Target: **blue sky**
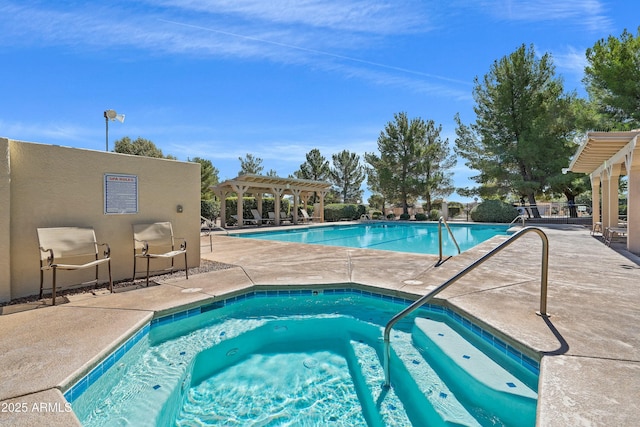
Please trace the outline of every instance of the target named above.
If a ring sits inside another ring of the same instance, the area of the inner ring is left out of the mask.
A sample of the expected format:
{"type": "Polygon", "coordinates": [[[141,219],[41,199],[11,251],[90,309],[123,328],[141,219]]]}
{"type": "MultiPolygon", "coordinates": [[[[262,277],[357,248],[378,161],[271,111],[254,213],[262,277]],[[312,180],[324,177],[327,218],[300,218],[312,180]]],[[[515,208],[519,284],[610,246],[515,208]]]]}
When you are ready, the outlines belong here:
{"type": "MultiPolygon", "coordinates": [[[[493,62],[511,53],[522,44],[533,45],[539,55],[549,51],[566,88],[584,94],[581,81],[585,64],[584,51],[609,34],[618,38],[625,28],[635,35],[639,25],[640,3],[636,0],[615,1],[593,0],[379,0],[218,0],[77,1],[60,2],[23,0],[0,2],[0,97],[0,136],[20,140],[98,150],[105,150],[105,109],[113,109],[126,115],[125,123],[109,123],[110,150],[114,141],[125,136],[147,138],[164,151],[182,160],[195,157],[208,158],[220,172],[220,180],[236,177],[240,167],[238,158],[250,153],[263,159],[264,172],[272,169],[284,177],[298,169],[308,151],[316,147],[326,158],[345,149],[360,154],[377,151],[377,137],[396,112],[406,112],[410,118],[419,117],[443,125],[442,135],[453,146],[455,134],[454,114],[459,113],[466,124],[474,121],[472,92],[474,76],[484,77],[493,62]]],[[[454,172],[456,187],[472,186],[471,175],[461,158],[454,172]]],[[[454,193],[448,200],[467,201],[454,193]]]]}

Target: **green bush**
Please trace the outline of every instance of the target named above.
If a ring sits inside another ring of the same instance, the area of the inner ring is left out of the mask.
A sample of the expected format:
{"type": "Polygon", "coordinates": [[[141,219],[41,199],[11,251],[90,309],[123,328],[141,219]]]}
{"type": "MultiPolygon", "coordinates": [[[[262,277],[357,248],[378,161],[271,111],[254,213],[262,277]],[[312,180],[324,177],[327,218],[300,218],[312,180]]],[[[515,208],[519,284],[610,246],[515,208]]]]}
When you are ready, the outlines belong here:
{"type": "Polygon", "coordinates": [[[427,216],[423,213],[419,213],[415,214],[415,220],[418,221],[425,221],[427,220],[427,216]]]}
{"type": "Polygon", "coordinates": [[[212,220],[216,218],[220,215],[220,202],[212,200],[201,200],[201,216],[206,218],[212,220]]]}
{"type": "Polygon", "coordinates": [[[441,216],[440,211],[436,209],[432,209],[429,213],[428,216],[428,220],[433,221],[437,221],[440,217],[441,216]]]}
{"type": "Polygon", "coordinates": [[[324,212],[324,217],[325,221],[339,221],[343,219],[355,220],[359,219],[362,215],[366,213],[366,208],[364,205],[348,204],[336,203],[338,204],[331,204],[325,205],[324,212]]]}
{"type": "Polygon", "coordinates": [[[387,214],[386,218],[389,220],[393,220],[395,219],[395,215],[394,213],[391,213],[387,214]]]}
{"type": "Polygon", "coordinates": [[[402,213],[399,218],[401,220],[410,220],[410,215],[407,213],[402,213]]]}
{"type": "MultiPolygon", "coordinates": [[[[443,201],[442,199],[435,199],[431,201],[431,209],[435,209],[440,210],[442,209],[443,201]]],[[[426,212],[427,207],[427,203],[424,203],[423,206],[423,208],[426,212]]]]}
{"type": "Polygon", "coordinates": [[[371,218],[376,220],[385,218],[381,211],[372,211],[370,217],[371,215],[371,218]]]}
{"type": "Polygon", "coordinates": [[[508,223],[510,222],[518,216],[518,210],[513,206],[499,200],[485,200],[472,209],[470,213],[471,219],[475,222],[485,222],[508,223]]]}

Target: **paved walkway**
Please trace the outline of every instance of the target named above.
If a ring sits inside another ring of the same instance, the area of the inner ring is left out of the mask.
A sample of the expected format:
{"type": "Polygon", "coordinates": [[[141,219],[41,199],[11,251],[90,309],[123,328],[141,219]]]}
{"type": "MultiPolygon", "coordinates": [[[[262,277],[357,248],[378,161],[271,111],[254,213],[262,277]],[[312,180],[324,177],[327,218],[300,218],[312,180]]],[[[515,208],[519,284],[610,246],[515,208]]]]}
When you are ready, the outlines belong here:
{"type": "MultiPolygon", "coordinates": [[[[402,295],[422,295],[449,278],[504,240],[500,236],[437,266],[437,257],[432,256],[242,239],[216,235],[213,239],[213,253],[202,243],[202,258],[233,264],[235,268],[191,276],[187,281],[181,273],[157,286],[113,294],[78,296],[61,305],[0,316],[0,425],[23,426],[43,425],[56,426],[78,425],[74,415],[68,411],[61,393],[83,372],[87,372],[106,354],[153,317],[193,306],[256,286],[317,285],[355,283],[402,295]]],[[[457,307],[486,327],[492,328],[542,357],[539,387],[538,426],[635,426],[640,416],[640,258],[606,247],[585,228],[577,226],[543,227],[550,243],[547,318],[536,315],[540,302],[541,240],[536,233],[528,233],[440,294],[443,303],[457,307]]]]}

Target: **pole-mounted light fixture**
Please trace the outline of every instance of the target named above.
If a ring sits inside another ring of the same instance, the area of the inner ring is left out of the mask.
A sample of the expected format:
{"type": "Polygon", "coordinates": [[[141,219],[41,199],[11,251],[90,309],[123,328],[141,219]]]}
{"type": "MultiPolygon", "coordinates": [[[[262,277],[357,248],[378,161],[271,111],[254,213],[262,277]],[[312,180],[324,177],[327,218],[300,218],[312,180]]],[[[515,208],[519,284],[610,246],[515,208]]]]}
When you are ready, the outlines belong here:
{"type": "Polygon", "coordinates": [[[125,115],[123,114],[117,114],[115,110],[110,109],[104,111],[104,115],[106,126],[106,151],[108,151],[109,140],[108,135],[108,124],[110,120],[112,121],[117,120],[121,123],[123,123],[125,119],[125,115]]]}

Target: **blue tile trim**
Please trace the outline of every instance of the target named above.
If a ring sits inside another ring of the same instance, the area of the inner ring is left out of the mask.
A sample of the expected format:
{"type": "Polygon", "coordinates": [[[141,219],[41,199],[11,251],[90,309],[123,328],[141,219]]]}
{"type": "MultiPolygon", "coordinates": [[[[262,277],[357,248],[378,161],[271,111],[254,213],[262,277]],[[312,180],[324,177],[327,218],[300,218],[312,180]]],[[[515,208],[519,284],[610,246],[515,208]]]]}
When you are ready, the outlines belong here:
{"type": "MultiPolygon", "coordinates": [[[[414,300],[353,288],[334,288],[330,289],[288,289],[252,291],[191,309],[175,313],[154,319],[143,327],[64,393],[65,399],[71,403],[96,381],[112,366],[116,363],[138,342],[150,332],[153,328],[195,316],[249,299],[260,297],[309,296],[320,293],[327,295],[341,295],[354,294],[406,305],[412,304],[414,300]]],[[[450,308],[435,304],[426,304],[417,310],[422,311],[423,315],[431,313],[444,314],[464,328],[470,331],[533,373],[539,376],[539,362],[529,357],[475,324],[450,308]]]]}
{"type": "Polygon", "coordinates": [[[150,330],[150,324],[146,324],[125,342],[122,344],[86,375],[82,378],[63,394],[68,402],[72,403],[91,385],[100,378],[102,374],[106,372],[111,367],[117,363],[132,347],[142,339],[147,336],[150,330]]]}

